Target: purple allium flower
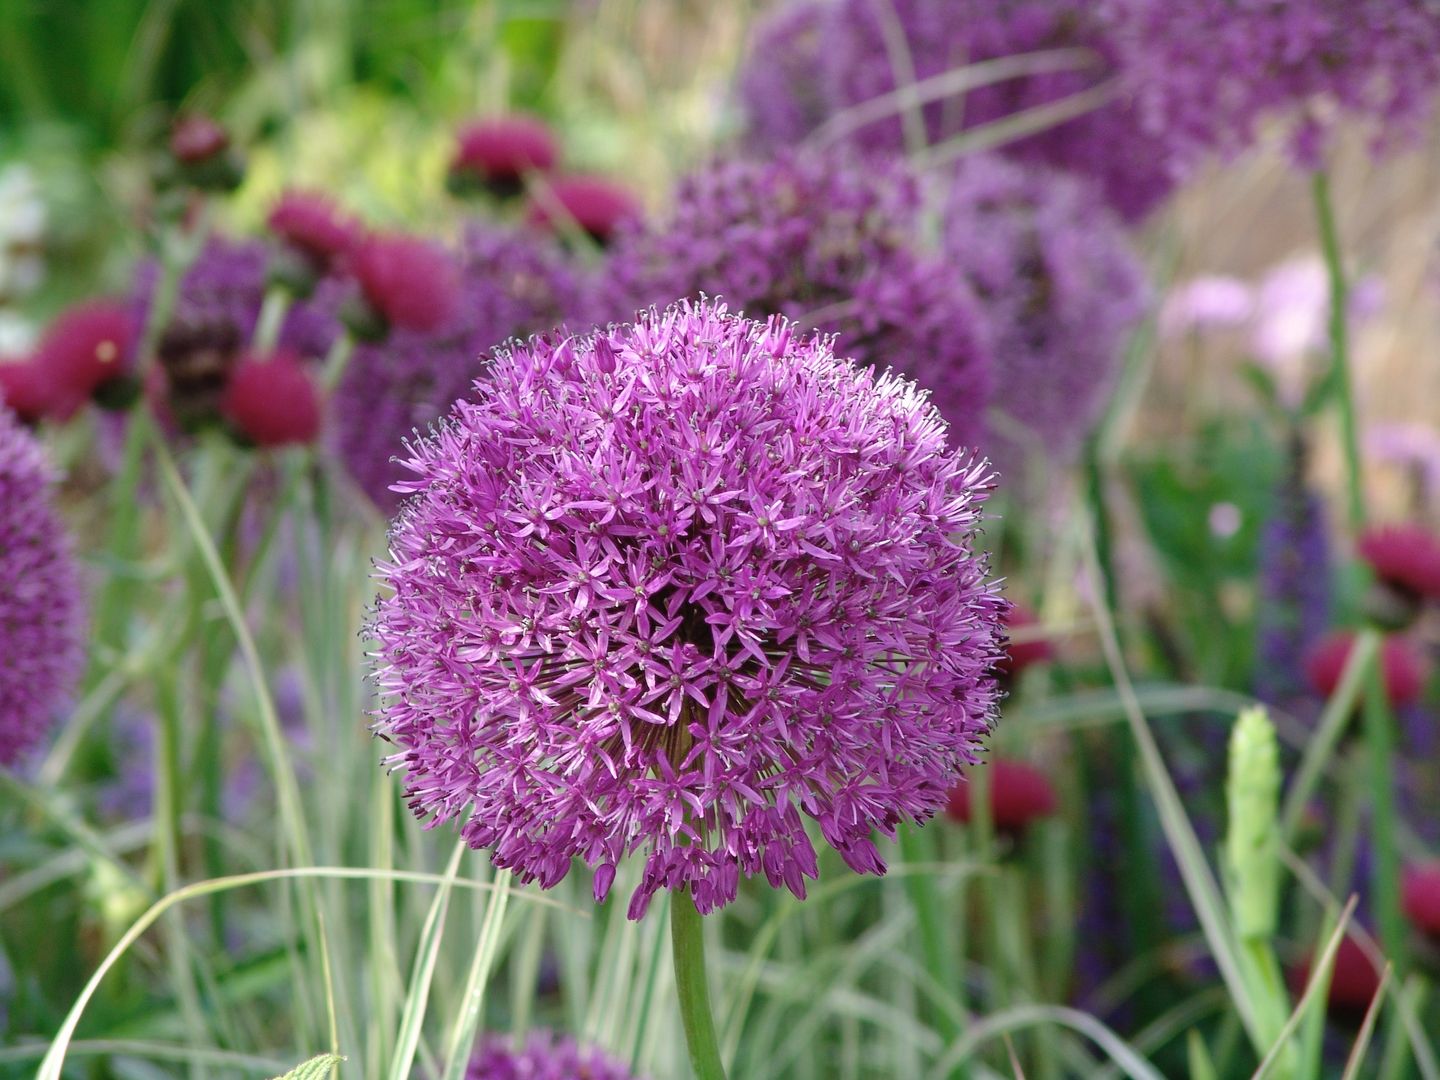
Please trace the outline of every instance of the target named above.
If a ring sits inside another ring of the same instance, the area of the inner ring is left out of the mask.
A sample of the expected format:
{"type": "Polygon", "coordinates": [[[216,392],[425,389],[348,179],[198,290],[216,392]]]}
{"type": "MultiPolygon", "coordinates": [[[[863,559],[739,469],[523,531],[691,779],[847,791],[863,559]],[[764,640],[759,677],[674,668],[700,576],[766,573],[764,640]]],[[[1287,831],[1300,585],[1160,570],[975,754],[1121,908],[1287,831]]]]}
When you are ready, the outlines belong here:
{"type": "Polygon", "coordinates": [[[1090,187],[1072,177],[983,155],[965,159],[955,167],[943,214],[943,241],[952,267],[958,268],[979,298],[992,331],[995,374],[995,406],[1012,423],[1027,429],[1035,437],[1020,442],[997,429],[988,449],[1005,477],[1022,477],[1032,444],[1042,448],[1049,461],[1069,464],[1101,412],[1120,369],[1125,341],[1148,305],[1149,291],[1143,268],[1129,247],[1119,222],[1100,205],[1090,187]]]}
{"type": "Polygon", "coordinates": [[[483,1037],[468,1065],[465,1080],[635,1080],[628,1067],[598,1048],[581,1048],[572,1038],[541,1030],[530,1032],[521,1050],[511,1050],[512,1040],[508,1037],[494,1034],[483,1037]]]}
{"type": "Polygon", "coordinates": [[[1236,152],[1252,144],[1261,120],[1284,119],[1292,124],[1292,145],[1299,164],[1317,165],[1330,131],[1346,114],[1370,124],[1379,148],[1420,134],[1433,113],[1440,79],[1440,9],[1430,0],[1239,0],[1108,0],[1108,20],[1126,72],[1127,88],[1146,131],[1165,132],[1177,157],[1194,160],[1213,151],[1236,152]]]}
{"type": "Polygon", "coordinates": [[[21,427],[12,413],[0,406],[0,687],[0,764],[11,765],[41,740],[72,690],[83,665],[83,607],[80,574],[63,527],[51,504],[52,470],[37,442],[21,427]]]}
{"type": "Polygon", "coordinates": [[[555,886],[578,856],[593,868],[596,900],[608,895],[621,858],[643,851],[644,873],[628,910],[638,920],[659,888],[688,888],[702,914],[734,900],[742,873],[803,894],[818,865],[802,813],[857,873],[885,869],[871,835],[933,814],[993,723],[1004,606],[973,543],[990,480],[985,464],[946,450],[944,422],[911,382],[836,359],[826,338],[797,339],[782,318],[763,323],[728,314],[723,304],[685,302],[583,338],[548,338],[497,353],[473,400],[458,402],[445,425],[412,448],[410,498],[394,523],[374,624],[381,705],[376,731],[393,744],[411,808],[432,825],[460,818],[464,839],[525,880],[555,886]]]}
{"type": "Polygon", "coordinates": [[[745,65],[738,78],[738,95],[747,118],[747,142],[759,153],[795,145],[824,121],[831,110],[820,81],[821,55],[833,9],[825,0],[793,0],[754,24],[745,65]]]}
{"type": "MultiPolygon", "coordinates": [[[[1081,174],[1091,178],[1110,205],[1127,220],[1139,220],[1170,193],[1178,178],[1164,135],[1143,129],[1123,89],[1109,25],[1094,3],[1072,0],[843,0],[809,16],[817,25],[807,32],[819,41],[793,58],[794,76],[776,58],[782,50],[762,37],[742,79],[743,98],[750,112],[752,141],[775,147],[794,144],[800,119],[826,118],[894,91],[899,86],[995,58],[1066,48],[1089,50],[1090,62],[1013,78],[928,103],[922,110],[924,142],[931,146],[978,127],[1086,94],[1095,98],[1086,112],[1003,146],[1004,155],[1081,174]],[[771,123],[774,116],[791,117],[785,124],[771,123]],[[805,66],[815,73],[804,79],[805,66]],[[913,72],[903,72],[906,59],[913,72]]],[[[844,136],[865,150],[893,153],[905,149],[904,120],[897,110],[844,136]]],[[[797,10],[791,18],[799,24],[806,16],[797,10]]]]}
{"type": "Polygon", "coordinates": [[[483,372],[485,355],[509,339],[526,337],[564,323],[583,328],[602,319],[591,280],[551,240],[527,230],[506,230],[476,222],[465,229],[458,254],[460,296],[450,320],[438,331],[426,334],[395,329],[383,345],[360,345],[355,351],[329,413],[341,459],[360,487],[380,508],[392,512],[399,499],[390,487],[410,474],[394,461],[405,439],[439,419],[483,372]]]}
{"type": "Polygon", "coordinates": [[[901,162],[858,162],[851,154],[788,155],[769,161],[720,160],[684,179],[676,192],[673,209],[662,223],[621,233],[614,248],[613,273],[638,306],[705,294],[719,296],[751,318],[782,314],[804,327],[837,334],[839,351],[862,364],[895,368],[925,387],[952,428],[955,445],[975,445],[982,439],[990,385],[989,348],[984,320],[968,288],[921,246],[923,189],[901,162]]]}
{"type": "Polygon", "coordinates": [[[1168,340],[1213,329],[1230,328],[1246,324],[1252,316],[1256,301],[1250,285],[1245,281],[1232,277],[1217,275],[1203,275],[1185,282],[1167,295],[1159,313],[1158,321],[1161,337],[1168,340]]]}

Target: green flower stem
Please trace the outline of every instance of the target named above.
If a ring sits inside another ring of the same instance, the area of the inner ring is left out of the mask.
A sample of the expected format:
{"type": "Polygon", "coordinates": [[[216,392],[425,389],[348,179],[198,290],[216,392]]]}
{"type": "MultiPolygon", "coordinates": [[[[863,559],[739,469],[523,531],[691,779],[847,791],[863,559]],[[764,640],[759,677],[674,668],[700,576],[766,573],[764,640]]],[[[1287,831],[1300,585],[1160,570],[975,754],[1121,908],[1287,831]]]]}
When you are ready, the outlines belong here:
{"type": "Polygon", "coordinates": [[[291,292],[282,285],[272,285],[266,292],[251,342],[254,353],[261,355],[267,354],[274,350],[286,315],[291,303],[291,292]]]}
{"type": "Polygon", "coordinates": [[[1400,863],[1396,840],[1396,779],[1393,773],[1394,742],[1394,718],[1388,699],[1382,665],[1372,663],[1367,683],[1363,715],[1372,802],[1373,893],[1381,944],[1402,979],[1406,970],[1406,934],[1399,889],[1400,863]]]}
{"type": "Polygon", "coordinates": [[[1332,360],[1331,377],[1338,398],[1342,443],[1346,466],[1348,522],[1357,532],[1364,527],[1366,516],[1363,492],[1357,422],[1349,359],[1348,317],[1347,310],[1349,291],[1340,249],[1338,229],[1334,213],[1327,174],[1322,169],[1314,174],[1312,188],[1320,237],[1329,279],[1330,291],[1329,334],[1332,360]]]}
{"type": "Polygon", "coordinates": [[[356,344],[353,334],[347,329],[343,329],[333,343],[323,363],[321,378],[322,387],[328,393],[332,393],[338,386],[351,358],[356,344]]]}
{"type": "Polygon", "coordinates": [[[696,908],[690,892],[687,888],[673,891],[670,908],[673,964],[681,1014],[692,1068],[697,1080],[726,1080],[713,1022],[705,964],[702,918],[696,908]]]}
{"type": "MultiPolygon", "coordinates": [[[[906,875],[905,884],[916,918],[923,967],[935,982],[945,990],[961,993],[952,942],[948,941],[940,914],[934,872],[906,875]]],[[[914,824],[904,824],[897,831],[903,859],[907,865],[921,866],[934,863],[938,860],[930,836],[914,824]]],[[[937,1008],[931,1011],[945,1045],[949,1045],[963,1033],[949,1009],[937,1008]]],[[[962,1064],[950,1073],[951,1078],[962,1078],[969,1074],[962,1064]]]]}

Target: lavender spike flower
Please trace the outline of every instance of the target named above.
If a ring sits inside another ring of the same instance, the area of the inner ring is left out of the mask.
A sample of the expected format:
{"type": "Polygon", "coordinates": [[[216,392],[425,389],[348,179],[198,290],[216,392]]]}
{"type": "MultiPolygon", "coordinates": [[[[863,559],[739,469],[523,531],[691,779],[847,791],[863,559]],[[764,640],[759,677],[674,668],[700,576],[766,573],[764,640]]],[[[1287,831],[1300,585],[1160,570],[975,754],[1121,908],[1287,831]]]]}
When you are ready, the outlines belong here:
{"type": "Polygon", "coordinates": [[[481,1041],[467,1067],[466,1080],[616,1080],[634,1080],[633,1074],[625,1065],[595,1047],[581,1048],[572,1038],[541,1030],[531,1032],[520,1050],[512,1050],[510,1038],[498,1035],[487,1035],[481,1041]]]}
{"type": "Polygon", "coordinates": [[[687,888],[702,915],[735,899],[741,876],[761,875],[801,897],[819,867],[801,818],[807,815],[855,872],[884,871],[871,833],[932,816],[993,723],[1004,606],[973,543],[990,477],[985,464],[946,450],[943,421],[911,382],[836,359],[826,338],[799,339],[781,318],[757,323],[706,301],[680,304],[583,338],[545,338],[496,354],[490,374],[434,434],[412,448],[410,498],[394,524],[373,630],[382,703],[375,730],[393,744],[411,808],[432,825],[459,818],[465,839],[524,880],[555,886],[578,857],[593,868],[596,900],[608,895],[621,859],[641,853],[645,869],[628,911],[638,920],[659,888],[687,888]]]}
{"type": "Polygon", "coordinates": [[[0,687],[0,765],[12,765],[43,738],[67,697],[71,694],[84,662],[82,582],[65,531],[51,504],[52,470],[38,443],[21,427],[13,414],[0,403],[0,687]]]}
{"type": "Polygon", "coordinates": [[[781,313],[801,326],[837,334],[839,349],[862,364],[893,367],[931,392],[937,408],[951,425],[954,445],[975,446],[982,440],[991,380],[988,328],[970,289],[921,244],[926,191],[902,162],[864,162],[844,152],[784,156],[771,160],[720,160],[693,174],[680,183],[669,218],[656,226],[629,230],[617,242],[610,266],[637,307],[705,294],[718,295],[751,318],[781,313]]]}

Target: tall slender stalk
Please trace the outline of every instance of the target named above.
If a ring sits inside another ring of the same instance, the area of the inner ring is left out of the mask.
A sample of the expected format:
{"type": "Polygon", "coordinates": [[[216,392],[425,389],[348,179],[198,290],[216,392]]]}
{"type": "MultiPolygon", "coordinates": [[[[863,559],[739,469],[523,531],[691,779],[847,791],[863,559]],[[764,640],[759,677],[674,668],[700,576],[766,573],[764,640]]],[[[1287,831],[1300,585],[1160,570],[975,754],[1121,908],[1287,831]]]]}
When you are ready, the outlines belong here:
{"type": "Polygon", "coordinates": [[[1372,887],[1380,939],[1388,958],[1403,978],[1405,970],[1406,934],[1400,894],[1400,865],[1396,839],[1396,780],[1393,769],[1394,747],[1394,719],[1388,699],[1383,667],[1372,663],[1367,683],[1363,716],[1372,802],[1372,887]]]}
{"type": "Polygon", "coordinates": [[[689,888],[673,890],[670,911],[673,962],[681,1015],[693,1072],[698,1080],[726,1080],[711,1010],[704,952],[703,923],[689,888]]]}

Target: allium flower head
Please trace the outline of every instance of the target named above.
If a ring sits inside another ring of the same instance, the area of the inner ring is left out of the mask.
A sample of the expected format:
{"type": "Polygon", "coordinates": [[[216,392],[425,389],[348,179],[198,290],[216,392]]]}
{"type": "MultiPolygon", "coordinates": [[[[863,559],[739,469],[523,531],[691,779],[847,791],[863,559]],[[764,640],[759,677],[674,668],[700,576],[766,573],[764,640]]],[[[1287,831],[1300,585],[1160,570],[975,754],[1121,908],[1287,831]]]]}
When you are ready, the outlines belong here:
{"type": "Polygon", "coordinates": [[[870,833],[932,815],[994,720],[1002,601],[986,579],[986,561],[972,546],[989,480],[985,465],[945,449],[944,423],[911,382],[837,360],[825,338],[797,339],[783,319],[763,323],[728,314],[720,303],[684,303],[584,337],[540,339],[496,356],[490,372],[436,433],[412,448],[410,498],[394,523],[374,625],[382,703],[376,730],[393,744],[412,810],[434,823],[461,818],[463,837],[524,879],[555,886],[578,856],[593,868],[596,900],[607,896],[622,858],[643,852],[644,872],[628,913],[640,919],[658,888],[688,888],[702,913],[735,899],[740,877],[760,874],[800,896],[818,868],[802,813],[856,872],[884,871],[870,833]]]}
{"type": "Polygon", "coordinates": [[[825,120],[831,108],[819,78],[822,50],[826,42],[833,7],[825,0],[793,0],[754,23],[746,61],[739,75],[738,95],[747,118],[747,142],[762,156],[770,150],[794,146],[825,120]]]}
{"type": "Polygon", "coordinates": [[[44,382],[49,414],[59,419],[69,418],[104,385],[124,376],[128,371],[135,334],[133,318],[122,303],[105,300],[94,300],[75,305],[64,312],[52,323],[40,340],[33,360],[44,382]]]}
{"type": "Polygon", "coordinates": [[[641,218],[642,212],[640,202],[633,193],[620,185],[601,177],[584,175],[554,177],[531,203],[526,219],[532,224],[563,236],[568,226],[572,224],[602,246],[608,243],[622,225],[641,218]]]}
{"type": "Polygon", "coordinates": [[[345,214],[329,196],[316,192],[292,189],[283,193],[272,209],[267,219],[268,228],[278,238],[312,264],[321,274],[340,264],[361,242],[363,231],[359,222],[345,214]]]}
{"type": "MultiPolygon", "coordinates": [[[[1381,660],[1387,696],[1392,706],[1402,706],[1419,699],[1428,676],[1428,666],[1424,658],[1404,636],[1387,635],[1381,650],[1381,660]]],[[[1337,631],[1314,645],[1306,660],[1307,673],[1316,692],[1325,697],[1331,696],[1338,686],[1355,639],[1352,633],[1337,631]]]]}
{"type": "Polygon", "coordinates": [[[450,168],[451,183],[462,188],[471,185],[478,186],[501,198],[513,197],[524,192],[524,176],[531,171],[547,172],[555,166],[559,155],[554,133],[540,118],[521,114],[474,121],[462,127],[457,134],[456,152],[450,168]]]}
{"type": "Polygon", "coordinates": [[[597,1048],[581,1048],[572,1038],[541,1030],[530,1032],[521,1050],[512,1050],[510,1038],[499,1035],[484,1036],[468,1065],[465,1080],[635,1080],[628,1067],[597,1048]]]}
{"type": "Polygon", "coordinates": [[[49,499],[52,472],[37,442],[21,428],[11,413],[0,406],[0,687],[0,765],[11,765],[40,740],[74,687],[84,660],[82,637],[83,623],[80,575],[65,533],[49,499]]]}
{"type": "MultiPolygon", "coordinates": [[[[1031,823],[1054,816],[1058,808],[1058,799],[1048,776],[1041,770],[1025,762],[1011,759],[995,759],[985,766],[988,782],[988,798],[991,824],[995,831],[1013,836],[1022,833],[1031,823]]],[[[946,806],[947,815],[960,823],[969,823],[973,817],[971,782],[963,780],[952,788],[946,806]]]]}
{"type": "Polygon", "coordinates": [[[837,334],[839,351],[863,364],[895,368],[925,388],[951,426],[954,445],[975,445],[981,441],[991,381],[988,327],[969,289],[921,242],[924,193],[916,177],[899,162],[862,162],[844,151],[784,156],[771,160],[719,160],[687,177],[678,187],[670,213],[652,226],[622,231],[611,253],[612,274],[639,306],[706,294],[718,295],[751,318],[782,313],[800,326],[837,334]]]}
{"type": "Polygon", "coordinates": [[[1368,529],[1358,540],[1359,554],[1372,568],[1379,579],[1396,590],[1419,599],[1440,600],[1440,538],[1419,525],[1392,525],[1368,529]]]}
{"type": "Polygon", "coordinates": [[[314,442],[320,430],[321,410],[319,391],[297,356],[289,350],[281,349],[266,357],[247,356],[238,363],[230,374],[221,404],[221,412],[234,430],[246,440],[259,448],[314,442]]]}
{"type": "Polygon", "coordinates": [[[602,320],[591,281],[549,238],[524,229],[510,230],[473,222],[465,229],[458,249],[459,297],[449,321],[428,334],[396,329],[382,345],[359,344],[336,391],[335,407],[330,412],[340,458],[363,491],[383,510],[393,511],[399,499],[390,487],[410,474],[394,461],[405,440],[437,421],[483,372],[486,353],[513,338],[524,338],[565,323],[580,328],[602,320]]]}
{"type": "Polygon", "coordinates": [[[988,448],[1005,478],[1018,481],[1035,450],[1059,465],[1071,462],[1104,406],[1119,371],[1127,338],[1145,311],[1150,296],[1146,279],[1118,221],[1098,203],[1091,188],[1071,177],[978,154],[958,163],[947,193],[943,221],[945,253],[977,295],[993,332],[995,406],[1011,423],[998,430],[988,448]],[[1028,434],[1022,439],[1009,434],[1017,423],[1028,434]]]}
{"type": "Polygon", "coordinates": [[[1405,914],[1413,926],[1423,934],[1440,941],[1440,863],[1433,862],[1428,864],[1406,867],[1402,880],[1402,906],[1405,914]]]}
{"type": "Polygon", "coordinates": [[[438,328],[452,315],[458,299],[458,278],[452,257],[443,248],[423,238],[401,234],[385,234],[369,236],[356,250],[352,268],[368,307],[390,327],[425,332],[438,328]]]}

